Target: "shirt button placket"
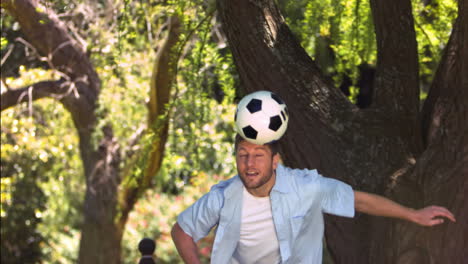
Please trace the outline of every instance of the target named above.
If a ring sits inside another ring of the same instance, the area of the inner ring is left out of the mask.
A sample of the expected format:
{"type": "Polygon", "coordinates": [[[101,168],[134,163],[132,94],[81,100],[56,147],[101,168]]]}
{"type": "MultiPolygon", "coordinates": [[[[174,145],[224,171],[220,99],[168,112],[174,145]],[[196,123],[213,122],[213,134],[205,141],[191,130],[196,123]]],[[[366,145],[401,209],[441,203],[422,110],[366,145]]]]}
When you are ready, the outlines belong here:
{"type": "Polygon", "coordinates": [[[270,197],[271,201],[273,221],[274,222],[280,249],[280,253],[283,260],[285,260],[289,257],[290,253],[289,252],[289,248],[287,238],[287,234],[284,229],[284,217],[282,212],[281,211],[278,197],[276,193],[272,193],[270,197]]]}

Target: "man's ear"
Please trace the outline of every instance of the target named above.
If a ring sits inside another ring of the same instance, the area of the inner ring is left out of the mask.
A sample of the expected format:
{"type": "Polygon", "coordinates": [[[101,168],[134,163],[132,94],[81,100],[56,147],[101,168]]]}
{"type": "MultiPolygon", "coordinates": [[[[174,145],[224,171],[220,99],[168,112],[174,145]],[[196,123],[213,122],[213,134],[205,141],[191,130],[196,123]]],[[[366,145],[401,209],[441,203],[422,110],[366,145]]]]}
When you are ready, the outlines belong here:
{"type": "Polygon", "coordinates": [[[275,169],[276,169],[281,159],[280,154],[278,153],[274,155],[273,158],[272,165],[274,170],[275,169]]]}

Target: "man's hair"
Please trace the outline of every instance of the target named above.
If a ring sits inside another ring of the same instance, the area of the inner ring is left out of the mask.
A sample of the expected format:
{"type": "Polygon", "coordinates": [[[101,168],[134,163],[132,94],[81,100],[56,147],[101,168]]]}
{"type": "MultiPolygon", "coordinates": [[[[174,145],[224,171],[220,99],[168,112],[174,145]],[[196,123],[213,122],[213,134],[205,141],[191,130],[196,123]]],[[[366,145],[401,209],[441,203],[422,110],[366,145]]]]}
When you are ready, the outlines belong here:
{"type": "MultiPolygon", "coordinates": [[[[273,156],[279,153],[279,141],[274,141],[264,144],[264,146],[268,146],[273,156]]],[[[245,140],[243,137],[238,134],[236,134],[235,139],[234,149],[235,153],[237,153],[237,149],[240,143],[245,140]]]]}

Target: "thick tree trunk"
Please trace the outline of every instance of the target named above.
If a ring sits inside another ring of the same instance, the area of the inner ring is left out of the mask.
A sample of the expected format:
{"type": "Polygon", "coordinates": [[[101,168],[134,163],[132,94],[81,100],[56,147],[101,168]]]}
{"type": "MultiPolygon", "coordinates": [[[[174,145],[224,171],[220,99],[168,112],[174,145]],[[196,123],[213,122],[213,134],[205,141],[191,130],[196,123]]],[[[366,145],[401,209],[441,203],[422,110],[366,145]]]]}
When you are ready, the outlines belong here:
{"type": "MultiPolygon", "coordinates": [[[[466,134],[466,79],[460,79],[466,69],[466,55],[459,51],[460,69],[454,77],[459,81],[450,86],[461,97],[441,99],[453,109],[461,111],[460,115],[442,115],[450,122],[460,124],[448,139],[460,144],[457,148],[451,147],[446,152],[442,150],[448,146],[441,141],[424,149],[419,117],[418,96],[418,72],[416,43],[410,1],[372,1],[378,47],[378,64],[375,86],[375,100],[369,109],[358,110],[324,76],[294,38],[273,2],[268,0],[255,1],[243,0],[218,0],[218,8],[237,68],[244,86],[248,92],[264,89],[276,92],[287,102],[291,114],[289,129],[281,143],[285,162],[294,167],[318,168],[325,176],[337,178],[351,184],[354,188],[387,195],[410,207],[420,207],[429,203],[436,203],[454,210],[459,219],[467,213],[466,206],[462,209],[466,187],[467,153],[466,134]],[[438,169],[439,176],[427,172],[436,161],[440,161],[442,168],[457,168],[447,171],[438,169]],[[446,188],[453,185],[453,193],[445,194],[446,188]],[[429,199],[434,193],[438,200],[429,199]],[[427,186],[440,186],[432,190],[427,186]],[[442,183],[450,178],[450,184],[442,183]],[[419,176],[425,173],[424,180],[419,176]],[[438,157],[446,153],[446,157],[438,157]]],[[[353,220],[327,216],[326,233],[327,243],[336,263],[410,263],[407,259],[421,262],[428,259],[434,263],[461,263],[460,254],[451,257],[449,252],[462,252],[464,241],[456,230],[466,231],[466,223],[451,224],[429,229],[394,220],[376,218],[358,214],[353,220]],[[434,245],[451,244],[449,249],[434,245]],[[415,239],[431,232],[422,239],[415,239]],[[452,235],[456,241],[449,241],[452,235]]],[[[460,33],[458,44],[466,46],[466,29],[460,33]]]]}
{"type": "Polygon", "coordinates": [[[120,163],[119,146],[113,137],[112,130],[108,127],[103,128],[104,136],[94,157],[96,162],[90,175],[86,176],[86,190],[83,214],[84,215],[78,259],[78,263],[120,263],[122,231],[118,227],[116,223],[118,194],[117,192],[120,182],[120,172],[119,167],[120,163]]]}
{"type": "MultiPolygon", "coordinates": [[[[398,248],[394,247],[383,249],[384,254],[394,258],[386,257],[397,261],[386,263],[465,263],[468,259],[468,253],[466,249],[468,238],[468,226],[465,220],[468,216],[468,207],[465,202],[468,192],[468,74],[468,10],[468,1],[459,1],[458,17],[435,76],[422,112],[423,120],[423,136],[426,146],[425,151],[418,159],[412,173],[407,176],[416,180],[421,190],[421,200],[423,204],[440,204],[448,207],[458,219],[458,223],[439,226],[429,229],[418,228],[411,225],[400,223],[392,227],[388,240],[395,244],[400,236],[405,238],[398,248]]],[[[393,190],[398,197],[401,192],[401,184],[397,184],[393,190]]]]}

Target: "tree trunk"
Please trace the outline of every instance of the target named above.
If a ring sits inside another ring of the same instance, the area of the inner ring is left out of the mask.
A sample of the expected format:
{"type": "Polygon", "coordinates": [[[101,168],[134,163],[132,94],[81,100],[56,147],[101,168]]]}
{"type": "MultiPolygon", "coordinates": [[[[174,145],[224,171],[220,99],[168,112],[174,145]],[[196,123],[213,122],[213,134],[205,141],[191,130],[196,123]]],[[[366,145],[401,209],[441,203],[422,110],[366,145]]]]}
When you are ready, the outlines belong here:
{"type": "Polygon", "coordinates": [[[60,101],[71,114],[80,139],[80,150],[86,182],[86,192],[83,207],[83,219],[78,263],[120,263],[122,237],[128,216],[140,195],[149,187],[151,180],[160,169],[168,133],[168,104],[170,99],[171,89],[175,76],[178,58],[177,53],[180,31],[180,23],[177,17],[170,18],[168,35],[158,52],[154,67],[150,92],[150,100],[148,104],[148,121],[146,133],[152,133],[154,140],[150,147],[149,153],[138,153],[140,158],[147,159],[145,173],[138,178],[137,185],[121,185],[121,173],[125,177],[134,177],[128,174],[136,164],[128,161],[128,168],[122,172],[119,167],[121,162],[119,146],[114,137],[111,126],[107,125],[102,129],[103,137],[97,147],[92,144],[91,137],[97,122],[96,110],[100,87],[100,80],[84,50],[68,33],[66,27],[50,9],[41,8],[35,0],[20,0],[12,1],[4,0],[1,5],[19,22],[24,33],[38,53],[50,59],[49,64],[64,75],[62,80],[40,82],[30,86],[12,90],[2,94],[2,111],[30,99],[25,94],[32,96],[31,101],[46,97],[60,98],[60,101]],[[121,192],[119,197],[119,187],[121,192]]]}
{"type": "MultiPolygon", "coordinates": [[[[292,35],[273,1],[218,0],[218,9],[241,80],[247,92],[265,89],[278,93],[287,103],[291,114],[289,128],[281,143],[285,164],[295,167],[318,168],[323,175],[343,180],[357,189],[386,195],[410,207],[419,207],[433,203],[448,207],[460,219],[467,214],[465,201],[467,168],[467,120],[466,75],[467,70],[466,25],[453,33],[458,36],[456,42],[459,47],[451,58],[458,61],[457,72],[448,67],[441,83],[454,79],[446,86],[454,91],[441,99],[438,92],[433,95],[440,102],[442,110],[434,105],[429,112],[437,112],[438,116],[432,115],[429,119],[439,127],[431,129],[438,131],[448,143],[441,139],[435,140],[432,145],[424,146],[421,125],[419,108],[417,51],[410,1],[371,1],[374,18],[378,48],[378,60],[373,104],[367,109],[359,109],[353,105],[324,76],[292,35]],[[450,137],[444,131],[453,131],[450,137]]],[[[421,228],[409,223],[357,214],[353,220],[326,215],[326,234],[327,244],[336,263],[461,263],[467,227],[467,223],[448,224],[432,228],[421,228]]],[[[460,1],[459,19],[467,15],[465,1],[460,1]]]]}
{"type": "MultiPolygon", "coordinates": [[[[94,146],[90,140],[95,129],[97,118],[95,112],[100,89],[100,80],[91,62],[78,42],[69,35],[66,27],[52,10],[40,6],[36,0],[4,0],[2,5],[17,21],[28,40],[38,53],[47,58],[49,63],[54,69],[63,73],[63,79],[59,82],[52,82],[50,88],[44,87],[44,82],[24,89],[39,89],[30,94],[38,96],[30,100],[35,100],[47,95],[41,93],[60,94],[60,101],[70,113],[79,136],[79,147],[84,169],[86,184],[86,191],[83,212],[83,220],[80,244],[79,263],[119,263],[120,247],[119,232],[114,222],[116,214],[117,198],[117,188],[120,182],[118,165],[120,161],[117,144],[113,138],[111,127],[107,126],[103,129],[104,137],[98,146],[94,146]]],[[[19,102],[21,95],[17,90],[7,91],[7,97],[13,97],[8,100],[19,102]]]]}
{"type": "Polygon", "coordinates": [[[97,151],[94,155],[96,162],[90,175],[86,175],[86,190],[83,214],[84,216],[79,250],[78,263],[120,263],[122,233],[116,224],[118,193],[118,189],[120,182],[120,171],[119,167],[120,163],[119,146],[113,137],[111,128],[107,126],[103,128],[104,138],[102,139],[97,151]]]}
{"type": "MultiPolygon", "coordinates": [[[[446,47],[422,111],[422,124],[425,149],[408,177],[415,179],[421,191],[420,201],[424,204],[440,204],[449,208],[454,213],[458,220],[457,224],[449,224],[427,229],[419,228],[403,223],[399,223],[391,227],[388,241],[396,244],[400,236],[405,238],[398,248],[394,247],[375,251],[384,253],[388,259],[395,259],[395,262],[386,261],[391,263],[466,263],[468,256],[466,248],[468,239],[468,224],[465,220],[468,216],[468,207],[465,202],[468,192],[468,78],[467,74],[468,70],[468,1],[459,1],[458,17],[454,25],[451,37],[446,47]]],[[[396,184],[392,190],[398,196],[402,195],[401,184],[396,184]]]]}

